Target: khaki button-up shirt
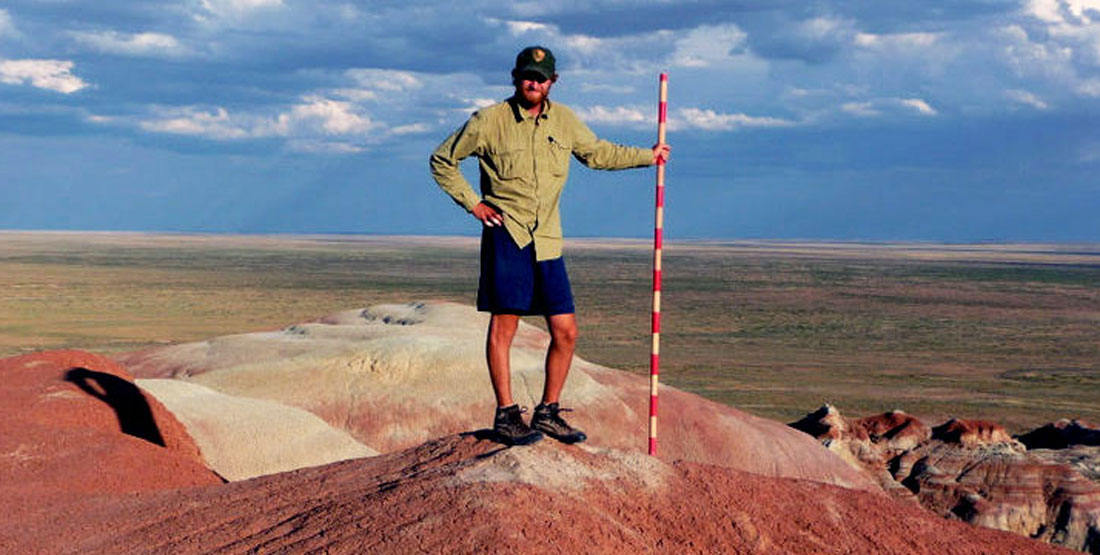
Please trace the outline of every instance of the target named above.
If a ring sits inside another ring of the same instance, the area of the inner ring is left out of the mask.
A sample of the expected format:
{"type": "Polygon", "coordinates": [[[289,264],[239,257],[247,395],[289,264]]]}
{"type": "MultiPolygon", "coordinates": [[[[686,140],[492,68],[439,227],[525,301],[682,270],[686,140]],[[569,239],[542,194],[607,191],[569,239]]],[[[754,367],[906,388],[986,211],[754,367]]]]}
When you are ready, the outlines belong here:
{"type": "Polygon", "coordinates": [[[460,205],[470,212],[483,199],[503,211],[505,227],[520,249],[534,241],[536,259],[540,261],[561,257],[562,233],[559,208],[561,194],[568,175],[570,154],[592,169],[621,169],[652,165],[653,155],[651,149],[617,145],[600,139],[564,105],[546,101],[539,116],[533,116],[512,98],[477,112],[435,150],[430,159],[431,173],[438,185],[460,205]],[[459,161],[475,154],[479,160],[481,197],[477,195],[459,170],[459,161]]]}

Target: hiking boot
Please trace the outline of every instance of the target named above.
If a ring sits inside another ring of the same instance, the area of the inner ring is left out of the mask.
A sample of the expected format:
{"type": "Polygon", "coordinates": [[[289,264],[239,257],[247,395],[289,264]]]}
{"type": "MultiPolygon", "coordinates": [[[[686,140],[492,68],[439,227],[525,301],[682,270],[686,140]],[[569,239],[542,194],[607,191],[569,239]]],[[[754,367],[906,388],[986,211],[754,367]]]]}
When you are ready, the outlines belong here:
{"type": "Polygon", "coordinates": [[[517,405],[513,405],[506,407],[498,407],[495,414],[493,432],[495,437],[498,442],[508,446],[519,445],[529,445],[542,439],[543,434],[530,428],[523,420],[522,413],[526,412],[526,408],[522,408],[517,405]]]}
{"type": "Polygon", "coordinates": [[[561,442],[568,444],[586,441],[587,437],[585,433],[572,427],[560,416],[560,412],[568,411],[572,409],[563,409],[556,403],[541,404],[536,407],[531,422],[531,427],[561,442]]]}

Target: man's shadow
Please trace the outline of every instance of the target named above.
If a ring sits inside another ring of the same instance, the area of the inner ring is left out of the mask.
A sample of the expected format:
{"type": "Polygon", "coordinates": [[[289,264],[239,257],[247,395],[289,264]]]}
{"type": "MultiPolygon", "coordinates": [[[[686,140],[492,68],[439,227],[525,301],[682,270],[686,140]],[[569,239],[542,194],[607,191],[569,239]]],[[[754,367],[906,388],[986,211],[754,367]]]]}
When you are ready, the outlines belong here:
{"type": "Polygon", "coordinates": [[[167,446],[156,424],[150,406],[142,393],[133,383],[113,375],[84,368],[74,368],[67,372],[65,378],[90,395],[106,403],[115,411],[122,432],[160,446],[167,446]]]}
{"type": "Polygon", "coordinates": [[[509,449],[509,446],[502,444],[500,439],[496,433],[491,429],[479,429],[477,430],[462,432],[459,435],[463,437],[469,437],[471,436],[480,441],[486,441],[498,444],[498,447],[489,451],[476,456],[475,458],[479,459],[488,458],[509,449]]]}

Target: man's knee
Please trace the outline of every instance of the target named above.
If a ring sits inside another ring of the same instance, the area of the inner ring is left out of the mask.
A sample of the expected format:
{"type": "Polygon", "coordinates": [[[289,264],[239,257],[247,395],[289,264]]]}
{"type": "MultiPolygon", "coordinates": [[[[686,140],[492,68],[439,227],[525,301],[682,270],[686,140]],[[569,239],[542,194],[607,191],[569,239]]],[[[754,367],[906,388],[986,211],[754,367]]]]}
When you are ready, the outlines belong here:
{"type": "Polygon", "coordinates": [[[559,345],[573,347],[576,343],[579,336],[579,329],[574,320],[567,322],[551,326],[551,334],[552,340],[559,345]]]}
{"type": "Polygon", "coordinates": [[[498,315],[494,314],[488,332],[488,338],[491,345],[505,346],[510,344],[517,330],[519,317],[518,316],[503,314],[498,315]]]}

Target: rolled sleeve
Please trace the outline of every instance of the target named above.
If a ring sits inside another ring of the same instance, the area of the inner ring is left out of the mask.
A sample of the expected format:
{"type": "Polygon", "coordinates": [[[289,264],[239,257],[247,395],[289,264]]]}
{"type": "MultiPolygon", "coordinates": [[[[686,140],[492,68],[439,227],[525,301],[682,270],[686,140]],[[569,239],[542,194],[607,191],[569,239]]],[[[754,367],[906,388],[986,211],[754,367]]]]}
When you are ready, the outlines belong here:
{"type": "Polygon", "coordinates": [[[573,136],[573,153],[575,158],[591,169],[610,170],[624,169],[649,166],[653,164],[653,154],[651,149],[616,144],[605,140],[598,139],[588,126],[574,116],[572,120],[573,136]]]}

